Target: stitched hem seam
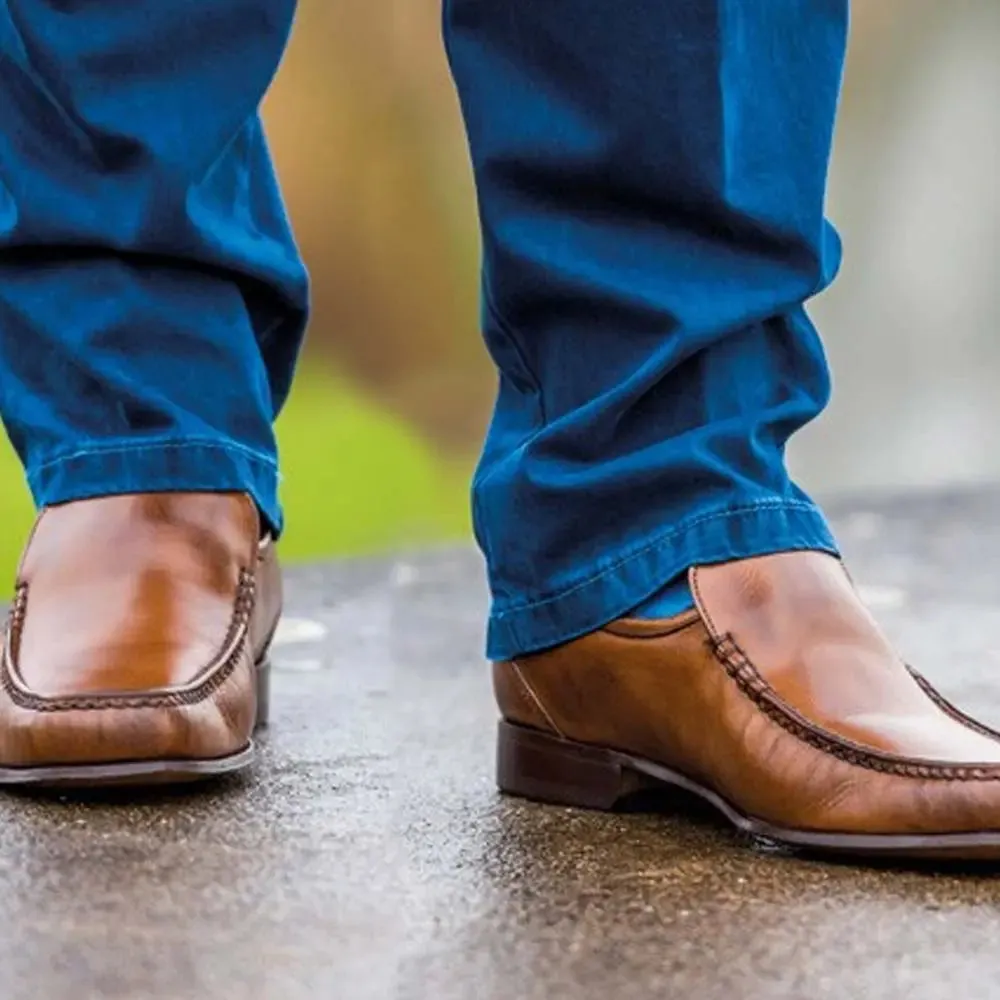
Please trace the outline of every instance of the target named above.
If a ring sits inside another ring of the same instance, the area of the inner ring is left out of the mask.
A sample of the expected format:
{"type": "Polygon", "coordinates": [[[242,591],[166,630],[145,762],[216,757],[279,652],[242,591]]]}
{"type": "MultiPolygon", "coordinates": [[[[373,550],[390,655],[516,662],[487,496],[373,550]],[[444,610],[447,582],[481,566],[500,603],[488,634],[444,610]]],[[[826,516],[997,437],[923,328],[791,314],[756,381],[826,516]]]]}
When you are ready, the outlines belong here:
{"type": "Polygon", "coordinates": [[[629,613],[669,581],[687,572],[690,567],[785,551],[814,550],[839,555],[837,544],[821,512],[810,502],[794,499],[768,498],[758,502],[704,513],[666,531],[659,532],[645,543],[611,557],[597,570],[559,591],[532,600],[502,605],[495,602],[489,621],[486,656],[493,660],[508,660],[567,642],[604,626],[629,613]]]}
{"type": "Polygon", "coordinates": [[[27,481],[36,504],[40,508],[66,502],[121,494],[177,491],[240,492],[249,494],[257,505],[271,533],[278,537],[282,527],[282,514],[278,499],[279,474],[275,457],[234,442],[203,438],[172,438],[148,439],[136,442],[97,443],[93,446],[51,458],[27,467],[27,481]]]}
{"type": "Polygon", "coordinates": [[[152,450],[170,450],[200,447],[220,448],[226,451],[243,455],[254,461],[277,468],[277,459],[272,456],[235,442],[227,442],[223,445],[216,439],[204,437],[189,437],[182,440],[167,438],[145,438],[140,442],[116,442],[105,445],[97,445],[62,454],[57,454],[44,462],[34,465],[30,478],[34,478],[49,468],[79,459],[110,454],[122,454],[152,450]]]}
{"type": "Polygon", "coordinates": [[[688,521],[653,538],[636,549],[628,550],[606,566],[571,586],[553,595],[518,603],[513,603],[495,611],[496,619],[501,620],[512,613],[539,608],[551,603],[564,600],[575,592],[585,588],[598,579],[610,573],[614,573],[618,568],[631,561],[640,558],[650,550],[677,536],[685,534],[704,522],[735,516],[772,507],[795,508],[811,510],[811,505],[802,502],[790,501],[767,500],[752,504],[704,514],[688,521]]]}

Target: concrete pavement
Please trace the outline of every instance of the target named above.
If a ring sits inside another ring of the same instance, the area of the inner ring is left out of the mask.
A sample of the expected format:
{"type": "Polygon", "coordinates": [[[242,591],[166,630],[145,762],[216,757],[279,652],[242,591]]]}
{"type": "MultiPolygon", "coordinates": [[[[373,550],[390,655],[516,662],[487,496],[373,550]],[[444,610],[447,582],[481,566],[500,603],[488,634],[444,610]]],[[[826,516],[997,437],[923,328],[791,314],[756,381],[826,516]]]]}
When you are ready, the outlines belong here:
{"type": "MultiPolygon", "coordinates": [[[[0,996],[7,1000],[132,998],[414,1000],[632,1000],[636,998],[966,1000],[1000,997],[1000,872],[871,869],[790,858],[741,842],[707,813],[592,814],[501,800],[492,784],[494,711],[480,649],[485,596],[476,555],[460,550],[295,571],[289,581],[289,614],[275,658],[274,722],[253,777],[196,793],[79,801],[0,797],[0,996]]],[[[911,658],[950,695],[1000,724],[1000,491],[854,503],[833,508],[835,522],[867,599],[911,658]]]]}

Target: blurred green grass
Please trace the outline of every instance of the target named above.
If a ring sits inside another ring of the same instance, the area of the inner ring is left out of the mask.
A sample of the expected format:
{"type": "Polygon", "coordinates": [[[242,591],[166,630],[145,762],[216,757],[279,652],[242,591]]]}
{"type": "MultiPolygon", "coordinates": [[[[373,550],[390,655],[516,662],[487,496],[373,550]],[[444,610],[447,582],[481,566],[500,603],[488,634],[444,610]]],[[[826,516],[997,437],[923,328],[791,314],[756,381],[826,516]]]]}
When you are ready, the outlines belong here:
{"type": "MultiPolygon", "coordinates": [[[[329,556],[371,553],[466,537],[471,533],[466,489],[471,463],[446,463],[420,435],[336,376],[310,365],[301,371],[290,401],[277,425],[283,470],[282,496],[288,525],[281,547],[285,560],[302,560],[329,556]]],[[[5,438],[0,449],[0,523],[6,525],[0,543],[0,594],[9,595],[21,549],[35,513],[17,459],[5,438]]]]}

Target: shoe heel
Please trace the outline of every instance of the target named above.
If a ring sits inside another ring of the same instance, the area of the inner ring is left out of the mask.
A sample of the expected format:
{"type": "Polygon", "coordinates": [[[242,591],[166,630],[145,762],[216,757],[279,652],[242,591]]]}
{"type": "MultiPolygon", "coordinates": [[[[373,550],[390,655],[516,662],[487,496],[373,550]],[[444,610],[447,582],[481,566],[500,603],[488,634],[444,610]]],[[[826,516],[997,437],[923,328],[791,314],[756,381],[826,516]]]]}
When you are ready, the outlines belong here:
{"type": "Polygon", "coordinates": [[[573,742],[503,721],[499,724],[497,758],[497,783],[501,792],[542,802],[609,811],[624,797],[653,784],[644,776],[622,764],[612,752],[573,742]]]}
{"type": "Polygon", "coordinates": [[[266,657],[255,666],[256,700],[256,712],[254,730],[267,726],[270,714],[271,668],[270,660],[266,657]]]}

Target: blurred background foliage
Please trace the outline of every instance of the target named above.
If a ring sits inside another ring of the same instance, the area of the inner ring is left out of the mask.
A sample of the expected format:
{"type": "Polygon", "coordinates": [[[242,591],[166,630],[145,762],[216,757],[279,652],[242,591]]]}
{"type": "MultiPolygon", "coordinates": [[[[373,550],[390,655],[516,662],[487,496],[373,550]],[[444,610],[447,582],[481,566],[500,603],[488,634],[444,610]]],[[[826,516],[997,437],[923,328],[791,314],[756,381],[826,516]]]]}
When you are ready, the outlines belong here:
{"type": "MultiPolygon", "coordinates": [[[[265,106],[265,116],[291,214],[313,276],[315,309],[301,377],[279,426],[289,527],[284,546],[289,558],[368,552],[468,535],[467,481],[493,401],[494,377],[478,336],[478,247],[474,195],[457,106],[440,43],[440,0],[303,0],[291,47],[265,106]]],[[[1000,476],[1000,451],[991,448],[1000,395],[995,390],[1000,310],[996,265],[1000,250],[1000,121],[994,101],[1000,90],[1000,4],[993,0],[855,0],[852,44],[831,187],[831,212],[844,234],[848,255],[841,281],[816,305],[838,383],[831,413],[799,438],[791,458],[806,485],[825,490],[1000,476]]],[[[0,570],[8,580],[33,512],[10,449],[0,452],[0,512],[8,530],[0,538],[0,570]]]]}

